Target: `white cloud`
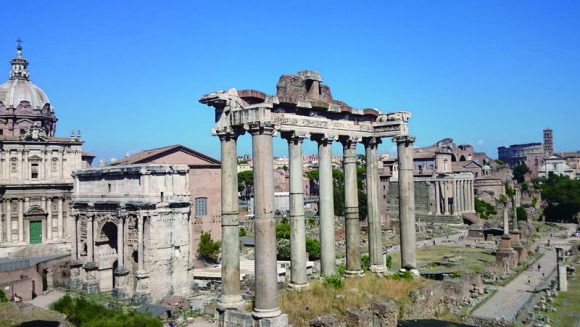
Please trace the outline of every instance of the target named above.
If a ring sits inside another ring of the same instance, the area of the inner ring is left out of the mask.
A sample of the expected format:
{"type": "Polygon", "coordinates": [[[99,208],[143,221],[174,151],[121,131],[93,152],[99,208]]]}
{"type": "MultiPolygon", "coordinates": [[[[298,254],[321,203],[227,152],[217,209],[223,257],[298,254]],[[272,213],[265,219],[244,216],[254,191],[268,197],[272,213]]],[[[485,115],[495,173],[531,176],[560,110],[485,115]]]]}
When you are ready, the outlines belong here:
{"type": "Polygon", "coordinates": [[[481,145],[485,144],[484,140],[480,139],[476,142],[476,144],[481,146],[481,145]]]}

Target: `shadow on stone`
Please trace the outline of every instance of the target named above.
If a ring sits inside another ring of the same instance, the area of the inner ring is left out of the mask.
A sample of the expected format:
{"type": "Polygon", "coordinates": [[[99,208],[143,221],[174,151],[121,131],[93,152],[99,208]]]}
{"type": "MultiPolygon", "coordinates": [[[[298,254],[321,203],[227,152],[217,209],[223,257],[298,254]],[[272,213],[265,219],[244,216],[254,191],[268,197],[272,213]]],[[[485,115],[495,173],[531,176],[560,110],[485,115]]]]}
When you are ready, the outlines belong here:
{"type": "Polygon", "coordinates": [[[56,327],[60,326],[60,322],[56,321],[36,320],[32,321],[30,321],[21,323],[18,327],[56,327]]]}

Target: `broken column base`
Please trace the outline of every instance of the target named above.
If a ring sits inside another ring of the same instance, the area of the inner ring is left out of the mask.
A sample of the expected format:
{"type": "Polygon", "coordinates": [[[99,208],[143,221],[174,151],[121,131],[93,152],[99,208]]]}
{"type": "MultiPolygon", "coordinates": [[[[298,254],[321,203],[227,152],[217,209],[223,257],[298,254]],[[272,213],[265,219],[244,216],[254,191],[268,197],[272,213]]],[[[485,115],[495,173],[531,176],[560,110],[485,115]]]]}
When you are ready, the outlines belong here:
{"type": "Polygon", "coordinates": [[[354,278],[361,277],[365,276],[365,275],[363,270],[353,271],[346,270],[344,274],[346,278],[354,278]]]}
{"type": "Polygon", "coordinates": [[[370,265],[369,268],[370,271],[376,274],[386,274],[388,271],[387,267],[383,265],[370,265]]]}
{"type": "Polygon", "coordinates": [[[500,262],[504,261],[507,262],[509,269],[513,269],[517,267],[518,261],[518,254],[514,249],[510,248],[501,248],[497,251],[496,256],[496,261],[500,262]]]}
{"type": "Polygon", "coordinates": [[[225,309],[217,308],[215,312],[215,317],[218,327],[228,327],[232,326],[245,327],[288,327],[288,317],[286,314],[282,314],[276,317],[270,318],[260,318],[258,319],[248,312],[239,311],[230,309],[225,309]]]}
{"type": "Polygon", "coordinates": [[[513,249],[517,252],[518,256],[518,262],[523,263],[524,263],[527,261],[527,257],[528,251],[526,247],[520,242],[518,242],[520,241],[512,243],[512,245],[513,249]]]}

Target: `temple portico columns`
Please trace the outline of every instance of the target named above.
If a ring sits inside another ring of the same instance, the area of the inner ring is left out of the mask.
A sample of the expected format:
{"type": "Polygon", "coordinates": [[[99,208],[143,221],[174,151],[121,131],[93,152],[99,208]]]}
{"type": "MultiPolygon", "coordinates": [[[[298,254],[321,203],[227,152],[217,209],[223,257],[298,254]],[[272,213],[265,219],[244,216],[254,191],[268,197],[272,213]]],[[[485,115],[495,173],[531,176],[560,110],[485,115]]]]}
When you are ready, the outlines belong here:
{"type": "Polygon", "coordinates": [[[319,164],[319,206],[320,228],[321,260],[321,276],[327,276],[336,274],[335,225],[334,207],[333,186],[332,165],[331,161],[332,155],[332,138],[327,136],[314,138],[318,142],[319,164]]]}
{"type": "Polygon", "coordinates": [[[371,271],[378,273],[382,273],[386,271],[385,263],[383,258],[382,229],[378,204],[379,198],[379,187],[378,166],[377,147],[381,142],[381,138],[364,138],[366,162],[366,175],[367,197],[368,224],[369,250],[369,267],[371,271]]]}
{"type": "Polygon", "coordinates": [[[25,202],[21,199],[18,199],[18,240],[19,242],[23,242],[24,241],[23,234],[24,227],[23,218],[23,202],[25,202]]]}
{"type": "Polygon", "coordinates": [[[412,149],[415,137],[406,135],[393,138],[397,144],[397,151],[399,163],[399,201],[400,225],[401,267],[405,269],[416,269],[416,246],[415,223],[414,181],[413,178],[413,153],[412,149]]]}
{"type": "Polygon", "coordinates": [[[302,160],[302,144],[306,135],[300,135],[295,132],[282,135],[288,141],[289,151],[289,199],[290,205],[289,209],[291,252],[291,276],[289,287],[296,288],[304,287],[308,285],[306,270],[307,260],[305,232],[304,203],[304,184],[302,160]]]}
{"type": "Polygon", "coordinates": [[[350,276],[362,275],[361,263],[360,242],[360,223],[359,216],[358,197],[356,157],[356,148],[358,140],[350,137],[345,137],[340,140],[343,146],[343,158],[344,180],[345,188],[344,192],[345,196],[345,218],[346,240],[346,268],[345,273],[350,276]]]}
{"type": "Polygon", "coordinates": [[[241,294],[240,285],[240,260],[239,237],[239,210],[238,197],[237,156],[236,152],[237,142],[237,134],[232,130],[225,130],[218,133],[221,145],[221,158],[222,162],[221,169],[221,212],[222,218],[221,222],[222,234],[222,264],[221,268],[222,282],[222,293],[219,299],[219,307],[224,308],[238,308],[244,304],[241,294]]]}
{"type": "Polygon", "coordinates": [[[252,157],[254,161],[255,215],[255,302],[252,314],[256,319],[279,317],[281,313],[278,304],[278,297],[276,247],[274,208],[273,161],[272,138],[275,132],[274,125],[269,122],[256,122],[250,124],[249,131],[252,136],[252,157]]]}

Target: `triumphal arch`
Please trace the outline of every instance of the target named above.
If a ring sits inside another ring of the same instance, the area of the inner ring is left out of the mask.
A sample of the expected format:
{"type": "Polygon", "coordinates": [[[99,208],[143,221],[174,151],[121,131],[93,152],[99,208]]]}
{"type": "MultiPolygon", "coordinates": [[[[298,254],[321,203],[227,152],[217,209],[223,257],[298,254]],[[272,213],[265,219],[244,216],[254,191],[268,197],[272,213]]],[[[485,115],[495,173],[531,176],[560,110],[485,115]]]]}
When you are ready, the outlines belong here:
{"type": "Polygon", "coordinates": [[[276,95],[270,95],[254,90],[236,90],[218,91],[203,96],[199,102],[215,108],[215,127],[211,132],[221,140],[222,178],[222,277],[223,285],[218,312],[220,327],[234,323],[243,326],[282,326],[287,324],[287,316],[281,313],[278,304],[278,291],[276,267],[276,244],[274,210],[273,160],[273,137],[278,135],[287,140],[289,149],[291,250],[291,287],[299,288],[307,285],[303,186],[302,149],[303,141],[309,139],[318,143],[319,167],[319,199],[321,262],[321,276],[336,274],[336,261],[331,148],[333,142],[340,142],[343,147],[343,161],[345,181],[346,273],[353,276],[361,274],[360,233],[356,171],[356,147],[360,143],[364,146],[366,156],[369,252],[371,270],[378,273],[386,272],[382,248],[379,202],[379,182],[377,148],[383,138],[392,138],[396,142],[399,160],[399,176],[402,268],[415,269],[415,231],[412,148],[415,138],[407,134],[410,112],[381,113],[375,108],[356,109],[341,101],[334,99],[328,86],[323,84],[320,74],[315,71],[302,71],[295,75],[282,75],[278,82],[276,95]],[[236,143],[239,136],[248,132],[252,138],[252,154],[254,163],[255,211],[255,271],[256,289],[252,319],[237,310],[243,306],[240,287],[239,238],[236,143]]]}

